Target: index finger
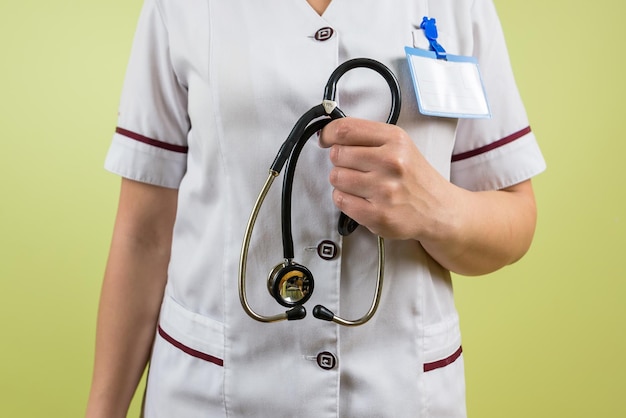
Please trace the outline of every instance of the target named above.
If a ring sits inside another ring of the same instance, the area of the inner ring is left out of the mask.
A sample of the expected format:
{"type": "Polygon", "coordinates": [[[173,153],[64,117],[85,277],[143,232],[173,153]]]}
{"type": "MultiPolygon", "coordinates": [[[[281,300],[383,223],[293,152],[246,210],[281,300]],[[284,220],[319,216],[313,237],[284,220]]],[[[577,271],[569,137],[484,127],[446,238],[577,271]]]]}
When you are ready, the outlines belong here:
{"type": "Polygon", "coordinates": [[[323,148],[328,148],[334,145],[342,145],[357,146],[376,147],[384,145],[391,134],[395,126],[380,122],[347,117],[332,121],[322,130],[319,139],[319,145],[323,148]]]}

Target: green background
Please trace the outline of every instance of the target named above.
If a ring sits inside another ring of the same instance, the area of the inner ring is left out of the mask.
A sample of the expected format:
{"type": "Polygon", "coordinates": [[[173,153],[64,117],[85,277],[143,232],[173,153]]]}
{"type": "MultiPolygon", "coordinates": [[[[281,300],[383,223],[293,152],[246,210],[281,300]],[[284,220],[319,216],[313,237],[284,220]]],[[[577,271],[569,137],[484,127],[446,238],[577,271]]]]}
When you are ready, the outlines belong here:
{"type": "MultiPolygon", "coordinates": [[[[616,0],[577,1],[553,0],[495,0],[505,29],[516,77],[535,132],[548,163],[548,171],[534,180],[540,212],[535,242],[527,257],[513,266],[482,278],[455,278],[458,308],[461,312],[467,374],[469,415],[474,418],[557,417],[626,417],[626,331],[626,267],[622,263],[626,246],[626,198],[624,190],[626,145],[623,135],[626,68],[622,52],[626,38],[624,2],[616,0]]],[[[100,283],[106,259],[120,180],[102,170],[103,161],[115,124],[120,90],[141,0],[73,0],[8,2],[0,2],[0,163],[1,185],[0,218],[0,417],[74,417],[83,415],[91,374],[95,320],[100,283]]],[[[134,402],[130,416],[138,416],[138,401],[134,402]]]]}

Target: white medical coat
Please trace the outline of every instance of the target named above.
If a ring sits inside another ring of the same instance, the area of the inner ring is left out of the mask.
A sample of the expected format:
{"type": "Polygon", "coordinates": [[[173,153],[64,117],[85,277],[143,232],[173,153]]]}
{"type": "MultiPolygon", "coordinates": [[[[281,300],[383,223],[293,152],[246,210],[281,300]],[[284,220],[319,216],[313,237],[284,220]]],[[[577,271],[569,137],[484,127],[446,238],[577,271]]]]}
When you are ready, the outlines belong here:
{"type": "MultiPolygon", "coordinates": [[[[427,255],[418,242],[387,240],[386,278],[379,312],[364,327],[344,328],[309,316],[300,321],[265,324],[249,319],[240,306],[237,290],[238,262],[246,221],[277,150],[297,120],[306,110],[320,103],[327,78],[340,62],[357,57],[375,58],[390,67],[400,80],[404,103],[399,122],[431,164],[454,183],[471,190],[499,189],[525,180],[544,170],[544,164],[517,91],[496,13],[491,0],[334,0],[321,17],[303,0],[280,1],[146,0],[139,22],[120,105],[119,123],[106,162],[107,169],[131,179],[180,190],[167,287],[150,367],[145,410],[146,417],[465,417],[463,361],[459,328],[449,273],[427,255]],[[440,44],[451,54],[477,56],[494,118],[487,120],[457,120],[419,115],[404,52],[404,46],[429,47],[418,26],[425,15],[437,20],[440,44]]],[[[331,202],[328,153],[311,140],[300,156],[294,187],[293,224],[296,261],[308,267],[316,278],[314,295],[306,307],[322,304],[344,317],[357,318],[367,310],[374,288],[377,258],[376,239],[364,228],[343,239],[337,232],[338,211],[331,202]],[[315,248],[324,240],[335,244],[339,254],[332,260],[321,258],[315,248]]],[[[248,265],[248,297],[253,308],[266,316],[285,311],[268,294],[265,277],[282,259],[280,228],[280,186],[271,190],[255,227],[248,265]]],[[[338,86],[338,104],[347,115],[383,121],[388,114],[389,88],[376,73],[355,69],[344,76],[338,86]]]]}

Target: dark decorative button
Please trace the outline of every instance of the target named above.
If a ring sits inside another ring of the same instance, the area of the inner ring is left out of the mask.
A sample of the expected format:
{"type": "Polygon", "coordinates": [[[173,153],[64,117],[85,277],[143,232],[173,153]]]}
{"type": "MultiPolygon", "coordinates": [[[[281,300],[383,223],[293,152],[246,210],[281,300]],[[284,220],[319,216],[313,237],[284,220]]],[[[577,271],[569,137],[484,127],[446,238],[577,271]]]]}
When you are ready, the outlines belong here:
{"type": "Polygon", "coordinates": [[[315,32],[314,38],[318,41],[325,41],[329,39],[333,36],[334,32],[334,30],[330,27],[324,27],[315,32]]]}
{"type": "Polygon", "coordinates": [[[319,367],[325,370],[331,370],[335,368],[337,364],[337,362],[336,358],[332,353],[328,352],[322,352],[318,354],[317,359],[317,363],[319,367]]]}
{"type": "Polygon", "coordinates": [[[319,244],[317,248],[317,252],[319,257],[325,260],[331,260],[336,257],[338,253],[338,249],[337,245],[333,242],[328,240],[324,240],[319,244]]]}

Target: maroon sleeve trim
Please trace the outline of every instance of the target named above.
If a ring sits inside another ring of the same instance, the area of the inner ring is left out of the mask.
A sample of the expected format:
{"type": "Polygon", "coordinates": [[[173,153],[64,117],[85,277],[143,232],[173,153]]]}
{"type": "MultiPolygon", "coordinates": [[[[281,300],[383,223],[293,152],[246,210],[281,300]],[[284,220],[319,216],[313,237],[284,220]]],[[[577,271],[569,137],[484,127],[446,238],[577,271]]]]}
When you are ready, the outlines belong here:
{"type": "Polygon", "coordinates": [[[428,363],[424,363],[423,368],[423,372],[429,372],[441,368],[445,367],[453,363],[461,356],[462,352],[462,346],[460,346],[457,351],[450,356],[441,360],[436,361],[428,363]]]}
{"type": "Polygon", "coordinates": [[[532,132],[530,126],[525,128],[506,137],[496,141],[492,143],[479,148],[458,154],[452,156],[452,162],[454,162],[466,159],[485,153],[503,146],[512,142],[532,132]]]}
{"type": "Polygon", "coordinates": [[[195,357],[199,359],[204,360],[223,367],[223,360],[205,353],[198,351],[187,346],[176,340],[168,334],[159,326],[158,331],[159,334],[163,339],[182,351],[191,356],[195,357]]]}
{"type": "Polygon", "coordinates": [[[134,132],[118,127],[117,126],[115,132],[121,135],[140,142],[163,149],[179,153],[188,153],[188,147],[186,146],[177,145],[164,142],[149,138],[134,132]]]}

